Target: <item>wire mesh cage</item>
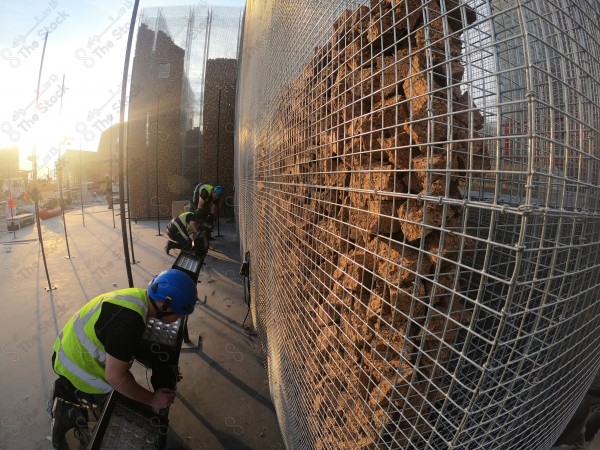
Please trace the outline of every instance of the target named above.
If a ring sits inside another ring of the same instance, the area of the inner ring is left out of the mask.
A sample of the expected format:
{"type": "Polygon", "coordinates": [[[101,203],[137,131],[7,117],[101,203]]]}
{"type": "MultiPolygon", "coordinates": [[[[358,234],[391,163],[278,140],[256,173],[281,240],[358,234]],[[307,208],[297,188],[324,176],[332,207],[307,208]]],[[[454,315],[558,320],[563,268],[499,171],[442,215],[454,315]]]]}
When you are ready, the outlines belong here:
{"type": "Polygon", "coordinates": [[[288,448],[345,449],[349,448],[416,449],[543,449],[554,444],[599,369],[600,307],[598,292],[600,225],[599,159],[600,153],[600,4],[583,0],[534,0],[518,2],[495,0],[250,1],[246,6],[239,86],[237,176],[242,252],[250,252],[252,315],[264,348],[274,403],[288,448]]]}
{"type": "Polygon", "coordinates": [[[158,217],[171,217],[171,202],[188,198],[195,185],[201,180],[227,186],[225,193],[230,196],[233,174],[233,123],[236,80],[241,8],[199,5],[191,7],[176,6],[143,9],[140,14],[133,64],[128,112],[128,173],[132,215],[137,218],[158,217]]]}

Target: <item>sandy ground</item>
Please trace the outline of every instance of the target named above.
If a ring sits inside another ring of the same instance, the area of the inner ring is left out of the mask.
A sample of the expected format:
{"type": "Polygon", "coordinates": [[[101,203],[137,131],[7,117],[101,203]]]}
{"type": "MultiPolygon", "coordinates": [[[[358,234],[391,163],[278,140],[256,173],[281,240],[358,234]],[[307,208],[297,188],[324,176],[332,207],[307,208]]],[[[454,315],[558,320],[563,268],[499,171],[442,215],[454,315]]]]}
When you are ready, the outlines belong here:
{"type": "MultiPolygon", "coordinates": [[[[115,211],[115,226],[112,212],[101,202],[82,209],[69,210],[66,215],[67,242],[61,216],[42,221],[41,226],[50,282],[46,275],[36,225],[0,236],[0,387],[0,449],[51,449],[49,419],[45,410],[49,388],[55,377],[50,364],[52,343],[64,324],[73,313],[94,296],[115,289],[128,287],[119,214],[115,211]]],[[[246,333],[242,327],[247,312],[240,269],[239,244],[234,224],[220,220],[220,236],[214,239],[198,284],[199,305],[189,321],[190,338],[196,343],[201,336],[201,351],[182,352],[179,366],[184,377],[178,386],[177,399],[169,414],[170,426],[167,449],[285,449],[270,397],[268,382],[257,339],[246,333]]],[[[131,268],[135,287],[145,287],[152,276],[172,266],[175,258],[164,253],[166,221],[131,223],[135,261],[131,268]]],[[[132,369],[143,386],[148,386],[146,369],[136,364],[132,369]]],[[[246,326],[252,321],[248,316],[246,326]]]]}

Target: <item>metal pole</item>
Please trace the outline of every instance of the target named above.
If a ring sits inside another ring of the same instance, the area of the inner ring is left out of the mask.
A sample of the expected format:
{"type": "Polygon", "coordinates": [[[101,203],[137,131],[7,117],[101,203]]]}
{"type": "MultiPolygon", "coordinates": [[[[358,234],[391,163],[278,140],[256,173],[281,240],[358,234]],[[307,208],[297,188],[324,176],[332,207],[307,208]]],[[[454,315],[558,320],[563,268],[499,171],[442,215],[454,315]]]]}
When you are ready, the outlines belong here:
{"type": "MultiPolygon", "coordinates": [[[[16,229],[14,221],[14,208],[10,208],[11,214],[11,223],[13,226],[13,238],[16,238],[16,229]]],[[[10,180],[9,182],[9,197],[6,201],[11,200],[16,202],[16,198],[15,200],[10,187],[10,180]]]]}
{"type": "MultiPolygon", "coordinates": [[[[12,208],[10,209],[11,213],[11,223],[13,230],[13,239],[16,239],[16,229],[14,221],[14,213],[12,208]]],[[[8,197],[7,200],[7,205],[8,207],[8,202],[10,198],[11,197],[12,197],[11,185],[10,178],[11,180],[12,171],[9,170],[8,183],[9,199],[8,197]]],[[[6,217],[6,220],[8,220],[8,217],[6,217]]]]}
{"type": "Polygon", "coordinates": [[[70,249],[67,232],[66,225],[65,213],[64,208],[64,200],[62,184],[63,182],[63,164],[61,160],[60,143],[59,144],[59,152],[58,156],[59,172],[58,171],[60,197],[62,216],[64,232],[67,250],[68,254],[67,259],[71,259],[70,249]]]}
{"type": "Polygon", "coordinates": [[[124,173],[123,166],[124,156],[123,152],[124,134],[124,119],[127,81],[132,41],[139,2],[139,0],[135,0],[129,29],[127,45],[123,73],[120,112],[119,143],[118,147],[119,163],[119,194],[120,212],[122,233],[125,261],[129,285],[129,287],[133,287],[133,280],[129,255],[125,216],[124,193],[122,188],[124,185],[124,173]]]}
{"type": "MultiPolygon", "coordinates": [[[[217,123],[217,134],[216,157],[216,184],[219,185],[219,165],[220,143],[220,125],[221,103],[221,88],[219,88],[218,95],[218,100],[217,123]]],[[[221,237],[220,232],[220,208],[217,208],[217,237],[221,237]]]]}
{"type": "MultiPolygon", "coordinates": [[[[60,150],[62,138],[58,142],[58,176],[60,199],[60,205],[61,209],[64,233],[68,254],[67,258],[70,259],[71,257],[66,226],[66,223],[64,207],[64,200],[62,184],[63,180],[63,169],[61,159],[61,150],[60,150]]],[[[62,118],[62,109],[63,103],[64,87],[65,75],[63,74],[62,86],[61,91],[61,95],[60,112],[59,117],[62,118]]]]}
{"type": "Polygon", "coordinates": [[[129,202],[128,205],[128,215],[127,220],[128,224],[129,236],[131,243],[130,247],[131,249],[131,262],[132,264],[136,264],[136,262],[134,252],[133,238],[132,234],[131,225],[131,221],[129,207],[129,202]]]}
{"type": "MultiPolygon", "coordinates": [[[[157,111],[156,118],[155,149],[155,164],[156,186],[157,220],[157,236],[162,236],[160,230],[160,214],[159,183],[158,157],[159,153],[158,151],[159,143],[159,125],[160,103],[160,61],[158,61],[156,74],[157,76],[156,80],[157,90],[157,111]]],[[[154,60],[155,59],[153,54],[152,56],[154,60]]]]}
{"type": "MultiPolygon", "coordinates": [[[[33,158],[32,156],[33,174],[36,185],[36,194],[34,197],[34,206],[38,237],[41,247],[42,255],[48,286],[45,291],[50,291],[57,288],[51,284],[47,264],[41,229],[41,225],[39,215],[39,198],[38,200],[39,191],[37,185],[37,157],[34,143],[33,158]]],[[[36,113],[38,112],[39,108],[38,102],[42,71],[47,40],[48,36],[48,32],[46,32],[42,54],[38,79],[36,95],[36,113]]]]}
{"type": "Polygon", "coordinates": [[[113,200],[112,184],[113,176],[112,150],[112,135],[113,131],[112,126],[113,125],[112,120],[113,118],[111,113],[110,118],[110,122],[109,145],[109,166],[111,182],[111,191],[110,193],[111,199],[110,203],[111,207],[113,223],[113,228],[116,228],[115,219],[113,200]]]}
{"type": "Polygon", "coordinates": [[[81,204],[82,218],[84,228],[86,226],[85,221],[84,208],[83,203],[84,201],[83,190],[82,169],[81,138],[79,140],[79,163],[80,161],[79,172],[80,190],[81,204]]]}
{"type": "Polygon", "coordinates": [[[217,117],[217,124],[216,155],[216,184],[219,185],[219,161],[220,139],[220,121],[221,99],[221,88],[219,88],[218,93],[217,117]]]}
{"type": "MultiPolygon", "coordinates": [[[[131,253],[131,264],[136,264],[134,253],[134,249],[132,232],[131,227],[130,204],[128,200],[127,209],[127,222],[129,234],[129,239],[131,243],[130,245],[131,253]]],[[[129,180],[128,169],[129,165],[128,158],[129,152],[127,152],[126,170],[127,172],[126,192],[129,194],[129,180]]],[[[133,79],[133,74],[132,77],[133,79]]]]}

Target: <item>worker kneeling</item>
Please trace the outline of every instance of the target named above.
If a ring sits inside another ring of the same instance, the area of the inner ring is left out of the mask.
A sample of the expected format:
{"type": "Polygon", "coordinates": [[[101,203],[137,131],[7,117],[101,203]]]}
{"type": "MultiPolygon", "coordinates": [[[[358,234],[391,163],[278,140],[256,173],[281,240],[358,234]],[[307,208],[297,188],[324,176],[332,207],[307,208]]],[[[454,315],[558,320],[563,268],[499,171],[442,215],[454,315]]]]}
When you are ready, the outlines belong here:
{"type": "Polygon", "coordinates": [[[148,318],[152,317],[169,324],[193,312],[197,298],[196,283],[185,273],[176,269],[169,269],[154,277],[146,289],[130,288],[112,291],[96,297],[83,306],[66,324],[54,344],[53,369],[60,376],[55,382],[53,395],[50,400],[52,421],[51,428],[53,447],[58,448],[64,441],[66,432],[75,427],[75,436],[83,440],[82,432],[87,431],[88,410],[98,419],[98,413],[110,393],[114,390],[131,399],[149,406],[157,412],[169,407],[174,402],[177,374],[170,361],[159,358],[141,343],[148,318]],[[147,390],[138,383],[129,370],[134,359],[150,362],[152,369],[151,381],[154,391],[147,390]]]}
{"type": "Polygon", "coordinates": [[[165,246],[165,251],[168,255],[171,249],[182,249],[187,246],[191,246],[193,240],[193,236],[198,233],[200,224],[206,219],[207,213],[202,209],[198,209],[194,212],[184,212],[170,222],[167,226],[167,234],[169,238],[165,246]]]}

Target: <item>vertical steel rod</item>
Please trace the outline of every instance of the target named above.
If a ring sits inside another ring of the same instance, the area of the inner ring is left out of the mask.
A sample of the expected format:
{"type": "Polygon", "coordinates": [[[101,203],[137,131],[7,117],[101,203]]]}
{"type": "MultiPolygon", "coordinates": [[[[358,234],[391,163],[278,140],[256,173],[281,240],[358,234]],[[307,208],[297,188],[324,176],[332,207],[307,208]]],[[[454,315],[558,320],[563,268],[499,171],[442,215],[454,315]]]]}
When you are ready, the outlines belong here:
{"type": "MultiPolygon", "coordinates": [[[[33,175],[36,185],[36,194],[34,197],[34,204],[38,238],[40,243],[42,255],[48,286],[46,289],[48,292],[57,288],[51,284],[46,259],[40,220],[39,215],[39,190],[37,187],[37,155],[35,149],[35,143],[32,160],[33,170],[33,175]]],[[[39,95],[42,71],[46,47],[48,35],[48,32],[46,32],[39,71],[36,95],[36,113],[39,109],[39,95]]]]}
{"type": "MultiPolygon", "coordinates": [[[[63,169],[61,159],[61,151],[60,147],[61,145],[62,137],[60,137],[58,145],[58,170],[59,168],[58,176],[60,203],[64,232],[65,240],[69,259],[71,258],[70,249],[68,239],[64,207],[64,200],[62,184],[63,182],[63,169]]],[[[63,73],[63,77],[61,91],[61,95],[60,112],[59,117],[62,118],[62,108],[63,104],[64,88],[65,76],[63,73]]]]}
{"type": "Polygon", "coordinates": [[[135,0],[132,13],[129,30],[123,73],[120,109],[119,143],[118,147],[119,163],[119,197],[121,224],[124,254],[129,287],[133,287],[133,280],[129,255],[128,242],[126,224],[124,198],[124,170],[123,168],[124,154],[123,148],[124,144],[124,117],[128,75],[132,41],[139,2],[139,0],[135,0]]]}

